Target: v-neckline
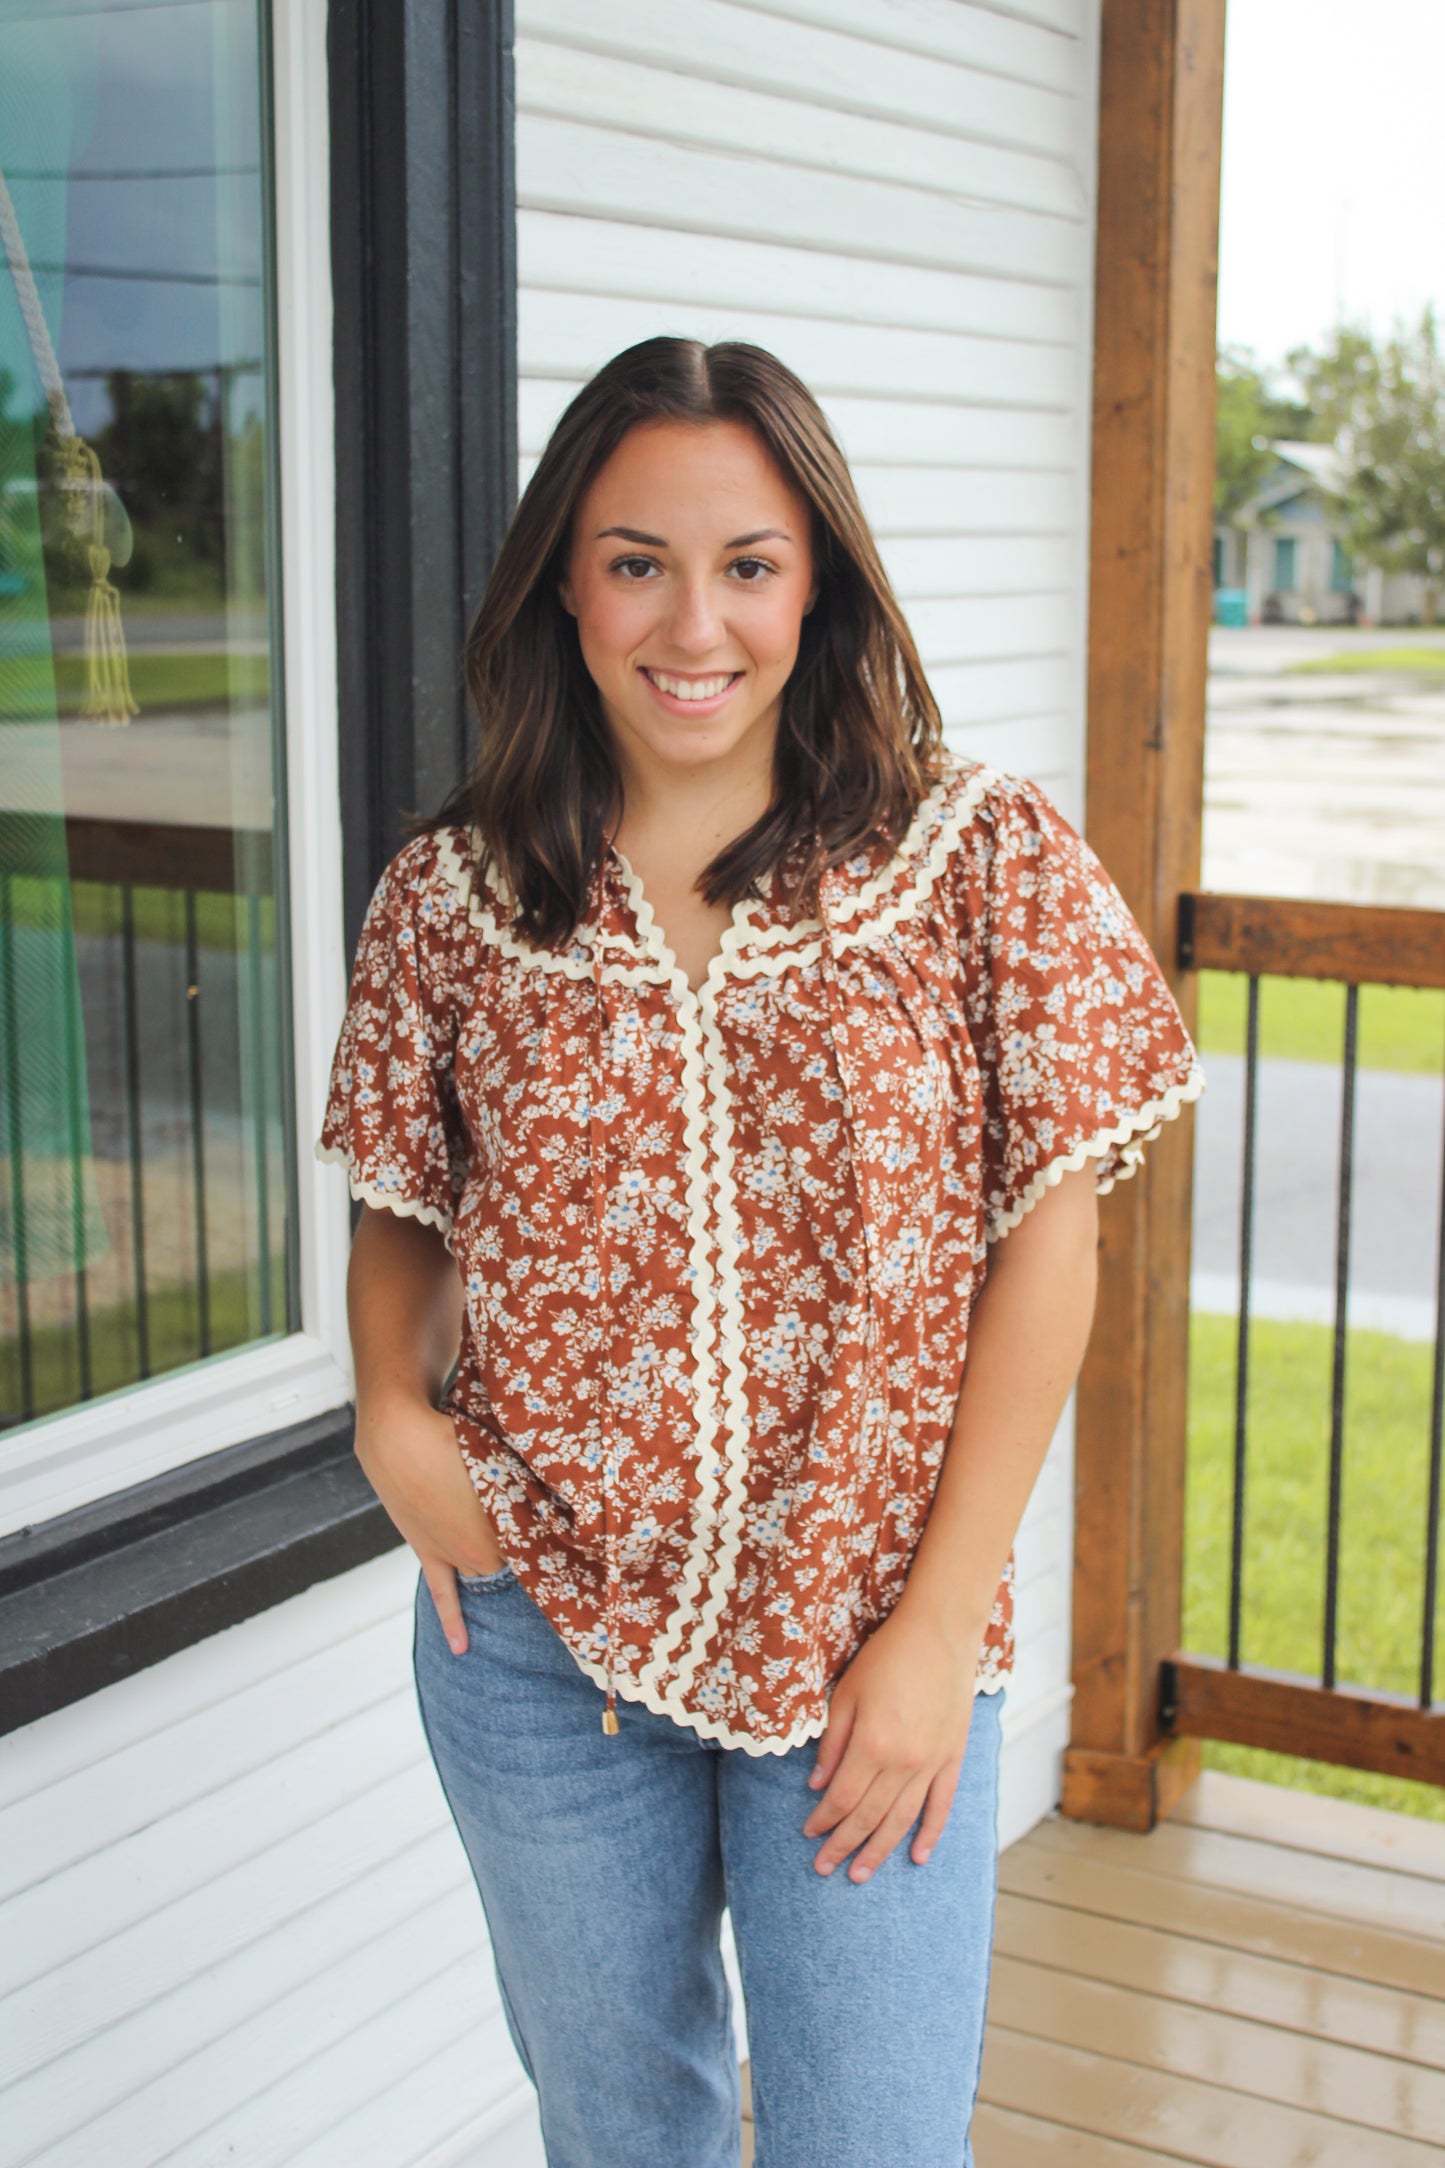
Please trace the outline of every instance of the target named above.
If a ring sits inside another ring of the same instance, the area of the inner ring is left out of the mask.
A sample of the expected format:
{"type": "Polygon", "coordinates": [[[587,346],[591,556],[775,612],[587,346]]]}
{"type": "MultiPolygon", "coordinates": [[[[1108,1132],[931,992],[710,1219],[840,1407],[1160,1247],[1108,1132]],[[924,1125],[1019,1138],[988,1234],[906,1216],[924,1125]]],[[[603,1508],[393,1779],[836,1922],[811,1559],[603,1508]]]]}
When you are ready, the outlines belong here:
{"type": "Polygon", "coordinates": [[[616,842],[609,842],[605,848],[620,874],[622,887],[635,923],[638,941],[647,957],[658,966],[680,998],[697,1005],[712,995],[726,975],[738,944],[748,929],[756,899],[741,897],[735,904],[698,986],[694,987],[657,921],[642,880],[616,842]]]}

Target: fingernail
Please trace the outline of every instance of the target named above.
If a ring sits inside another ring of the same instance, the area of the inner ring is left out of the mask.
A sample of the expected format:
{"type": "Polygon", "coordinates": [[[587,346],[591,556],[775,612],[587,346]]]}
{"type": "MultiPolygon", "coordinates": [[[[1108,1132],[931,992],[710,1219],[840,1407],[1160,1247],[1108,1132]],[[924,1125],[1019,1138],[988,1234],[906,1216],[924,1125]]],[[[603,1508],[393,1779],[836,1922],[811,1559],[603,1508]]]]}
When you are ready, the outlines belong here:
{"type": "Polygon", "coordinates": [[[917,1863],[926,1863],[931,1856],[931,1847],[926,1847],[919,1850],[915,1856],[917,1863]]]}
{"type": "Polygon", "coordinates": [[[816,1771],[809,1775],[807,1782],[810,1788],[817,1788],[822,1781],[820,1773],[816,1771]]]}
{"type": "Polygon", "coordinates": [[[449,1639],[449,1645],[452,1651],[456,1655],[462,1655],[465,1651],[465,1643],[459,1638],[454,1637],[449,1639]]]}

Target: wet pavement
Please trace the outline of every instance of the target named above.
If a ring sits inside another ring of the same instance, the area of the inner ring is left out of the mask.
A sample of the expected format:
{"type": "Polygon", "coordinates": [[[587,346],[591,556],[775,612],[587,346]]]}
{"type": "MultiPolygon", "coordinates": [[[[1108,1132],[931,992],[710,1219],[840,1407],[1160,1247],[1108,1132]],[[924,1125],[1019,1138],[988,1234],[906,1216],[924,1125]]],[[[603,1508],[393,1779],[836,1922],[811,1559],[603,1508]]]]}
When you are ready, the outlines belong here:
{"type": "MultiPolygon", "coordinates": [[[[1445,628],[1213,630],[1207,731],[1202,886],[1215,890],[1445,910],[1445,674],[1295,669],[1297,663],[1401,648],[1445,653],[1445,628]]],[[[1357,1078],[1348,1314],[1350,1321],[1420,1339],[1433,1338],[1445,1123],[1445,1080],[1362,1069],[1357,1078]]],[[[1271,1060],[1260,1063],[1251,1306],[1258,1315],[1328,1320],[1333,1316],[1342,1075],[1339,1065],[1271,1060]]],[[[1203,1054],[1209,1087],[1197,1105],[1192,1293],[1196,1309],[1230,1311],[1237,1305],[1244,1068],[1242,1057],[1203,1054]]]]}
{"type": "Polygon", "coordinates": [[[1445,665],[1445,629],[1387,628],[1333,632],[1264,627],[1238,631],[1217,627],[1211,635],[1202,885],[1213,890],[1445,909],[1445,674],[1298,671],[1297,664],[1400,648],[1438,652],[1445,665]]]}

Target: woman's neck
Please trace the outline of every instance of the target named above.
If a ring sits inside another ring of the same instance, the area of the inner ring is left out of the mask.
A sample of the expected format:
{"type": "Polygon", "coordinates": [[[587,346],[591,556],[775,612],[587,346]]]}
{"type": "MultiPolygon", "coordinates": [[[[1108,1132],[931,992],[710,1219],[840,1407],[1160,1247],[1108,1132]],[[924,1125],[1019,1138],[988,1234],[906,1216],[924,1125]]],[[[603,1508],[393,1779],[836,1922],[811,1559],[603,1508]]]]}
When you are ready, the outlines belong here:
{"type": "Polygon", "coordinates": [[[726,845],[753,826],[766,812],[773,796],[772,749],[770,744],[761,753],[750,748],[748,759],[715,763],[693,770],[628,758],[619,758],[623,802],[609,839],[645,878],[648,865],[667,872],[670,883],[679,882],[690,864],[687,886],[726,845]]]}

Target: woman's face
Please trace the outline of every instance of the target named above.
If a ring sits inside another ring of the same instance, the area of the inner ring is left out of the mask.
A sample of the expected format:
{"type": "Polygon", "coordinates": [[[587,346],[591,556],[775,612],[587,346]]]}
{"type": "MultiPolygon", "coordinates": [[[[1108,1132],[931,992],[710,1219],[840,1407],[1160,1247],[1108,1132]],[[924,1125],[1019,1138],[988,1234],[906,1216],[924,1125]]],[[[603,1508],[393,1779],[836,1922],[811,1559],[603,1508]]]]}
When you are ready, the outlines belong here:
{"type": "Polygon", "coordinates": [[[561,598],[577,622],[580,643],[623,771],[695,770],[755,755],[770,762],[784,686],[796,660],[803,617],[815,598],[810,508],[748,426],[730,420],[696,424],[667,422],[641,424],[630,431],[592,481],[577,510],[561,598]]]}

